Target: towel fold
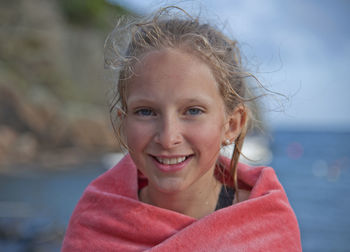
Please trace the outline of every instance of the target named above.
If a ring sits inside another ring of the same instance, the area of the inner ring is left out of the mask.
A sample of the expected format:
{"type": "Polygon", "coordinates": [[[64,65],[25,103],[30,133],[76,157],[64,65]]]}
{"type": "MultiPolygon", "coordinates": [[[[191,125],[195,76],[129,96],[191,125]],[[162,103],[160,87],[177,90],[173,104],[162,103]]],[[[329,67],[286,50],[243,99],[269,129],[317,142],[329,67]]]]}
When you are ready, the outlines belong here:
{"type": "MultiPolygon", "coordinates": [[[[249,199],[231,206],[219,210],[199,220],[173,211],[146,204],[138,200],[138,189],[148,183],[146,179],[139,174],[135,165],[128,154],[115,167],[101,175],[88,186],[73,213],[63,242],[62,251],[142,251],[146,250],[157,251],[295,251],[301,251],[300,234],[296,217],[288,201],[287,197],[272,168],[268,167],[252,167],[242,164],[238,165],[238,177],[240,186],[251,190],[249,199]]],[[[221,158],[220,162],[227,167],[229,163],[229,159],[221,158]]],[[[229,184],[230,178],[223,177],[221,181],[229,184]]]]}

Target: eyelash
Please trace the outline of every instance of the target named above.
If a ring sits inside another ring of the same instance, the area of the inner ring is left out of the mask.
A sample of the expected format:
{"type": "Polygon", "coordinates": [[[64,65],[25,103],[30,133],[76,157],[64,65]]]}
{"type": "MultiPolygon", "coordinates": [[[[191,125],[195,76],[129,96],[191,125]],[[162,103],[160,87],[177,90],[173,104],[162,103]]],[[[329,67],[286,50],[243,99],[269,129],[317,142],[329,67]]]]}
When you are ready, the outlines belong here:
{"type": "Polygon", "coordinates": [[[148,116],[154,116],[155,114],[153,110],[149,108],[142,108],[135,111],[136,116],[137,115],[145,117],[148,116]],[[148,113],[143,113],[146,112],[148,113]]]}
{"type": "Polygon", "coordinates": [[[202,114],[204,111],[202,109],[195,107],[194,108],[190,108],[186,111],[186,115],[187,114],[191,116],[194,116],[202,114]],[[191,111],[194,112],[194,111],[198,113],[191,113],[191,111]]]}
{"type": "MultiPolygon", "coordinates": [[[[150,108],[142,108],[138,109],[133,113],[139,116],[146,117],[150,116],[154,116],[157,114],[150,108]]],[[[193,116],[197,116],[202,114],[204,113],[203,109],[195,107],[191,108],[189,108],[185,111],[185,115],[193,116]]]]}

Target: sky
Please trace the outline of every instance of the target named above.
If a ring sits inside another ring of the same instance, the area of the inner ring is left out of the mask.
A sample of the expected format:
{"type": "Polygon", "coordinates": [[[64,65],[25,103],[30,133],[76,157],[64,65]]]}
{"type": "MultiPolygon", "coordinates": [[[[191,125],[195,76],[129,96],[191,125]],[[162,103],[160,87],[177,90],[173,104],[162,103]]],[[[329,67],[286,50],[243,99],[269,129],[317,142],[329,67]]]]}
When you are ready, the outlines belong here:
{"type": "MultiPolygon", "coordinates": [[[[284,94],[288,99],[275,95],[268,96],[262,101],[265,105],[263,110],[266,123],[272,128],[320,130],[350,130],[350,85],[348,78],[350,71],[350,14],[350,1],[342,0],[289,0],[285,1],[275,0],[218,0],[214,1],[206,0],[167,2],[184,8],[193,15],[198,14],[201,9],[201,16],[208,21],[225,27],[224,32],[239,41],[246,60],[246,68],[251,72],[256,75],[264,86],[276,92],[284,94]]],[[[141,14],[146,14],[157,9],[165,1],[143,0],[111,0],[141,14]]]]}

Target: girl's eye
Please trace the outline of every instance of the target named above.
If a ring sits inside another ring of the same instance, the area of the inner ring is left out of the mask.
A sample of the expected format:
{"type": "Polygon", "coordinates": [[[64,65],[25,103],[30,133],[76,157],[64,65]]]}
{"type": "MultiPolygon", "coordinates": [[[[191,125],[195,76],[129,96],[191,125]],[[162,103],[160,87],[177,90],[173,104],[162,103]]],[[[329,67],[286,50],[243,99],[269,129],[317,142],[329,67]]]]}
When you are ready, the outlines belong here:
{"type": "Polygon", "coordinates": [[[134,113],[141,116],[150,116],[154,115],[154,113],[151,109],[145,108],[141,108],[143,109],[139,109],[134,113]]]}
{"type": "Polygon", "coordinates": [[[187,114],[192,115],[198,115],[203,113],[203,111],[201,109],[197,108],[191,108],[187,110],[187,114]]]}

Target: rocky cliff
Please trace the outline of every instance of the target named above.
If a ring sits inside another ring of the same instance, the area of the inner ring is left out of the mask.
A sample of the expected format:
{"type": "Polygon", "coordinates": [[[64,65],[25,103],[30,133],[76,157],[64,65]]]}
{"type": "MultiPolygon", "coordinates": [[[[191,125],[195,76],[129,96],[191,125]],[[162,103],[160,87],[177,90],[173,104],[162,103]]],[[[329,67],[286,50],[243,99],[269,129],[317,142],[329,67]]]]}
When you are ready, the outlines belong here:
{"type": "Polygon", "coordinates": [[[105,151],[115,151],[119,148],[109,121],[107,95],[108,91],[112,84],[105,80],[103,66],[103,44],[108,30],[112,29],[118,15],[126,13],[122,8],[110,6],[107,2],[99,0],[88,1],[30,0],[3,0],[0,5],[0,167],[19,162],[39,162],[44,164],[79,162],[81,158],[96,157],[105,151]]]}

